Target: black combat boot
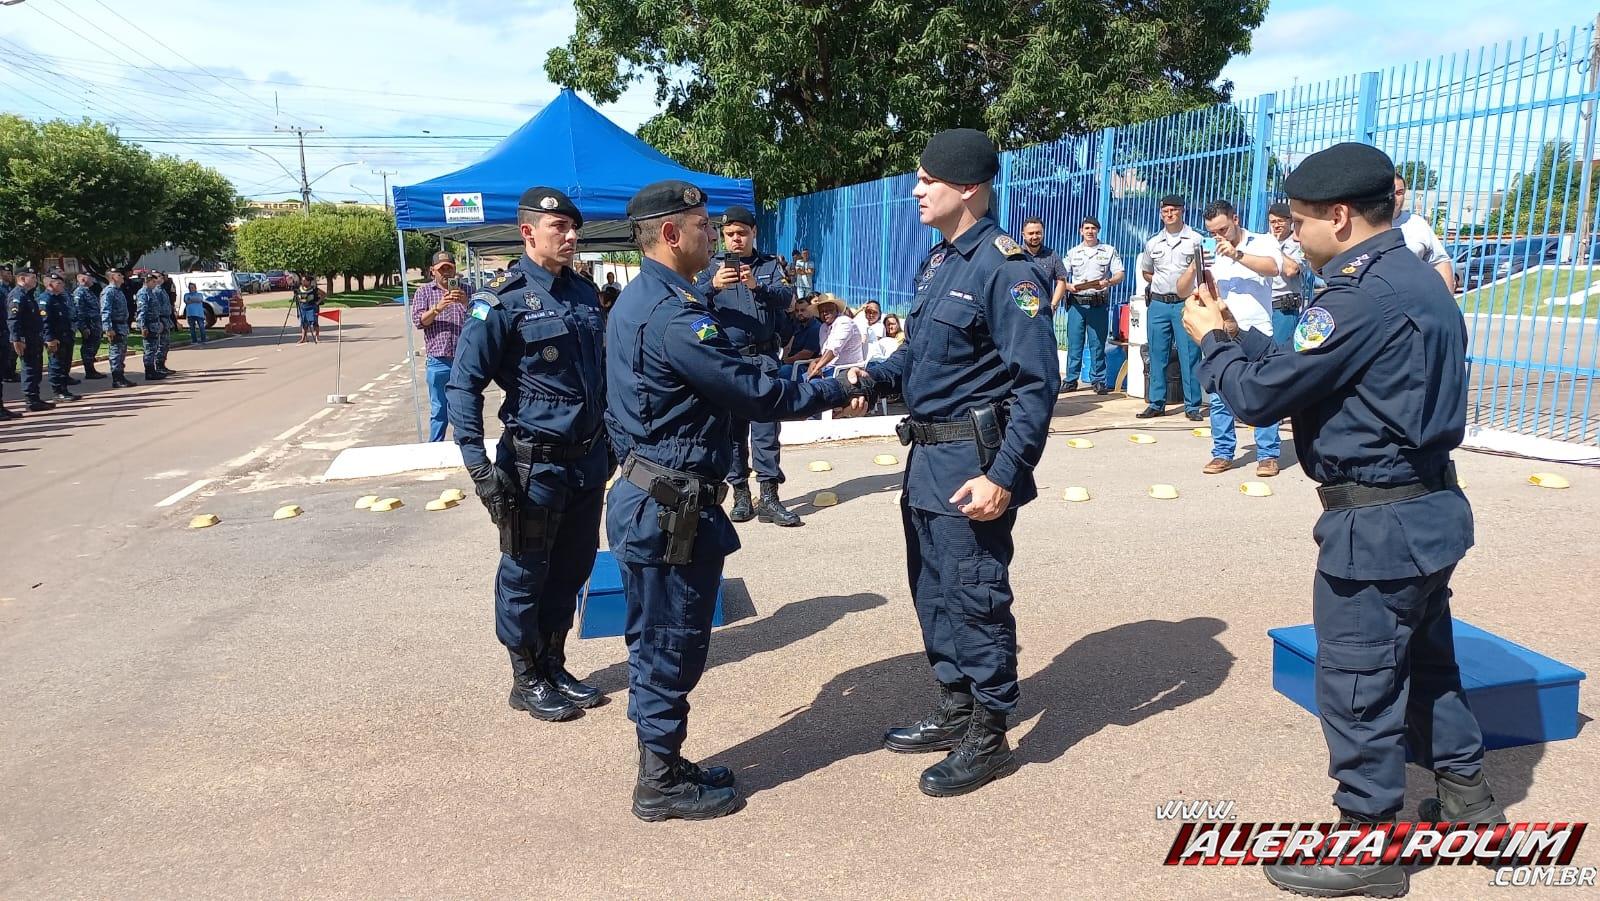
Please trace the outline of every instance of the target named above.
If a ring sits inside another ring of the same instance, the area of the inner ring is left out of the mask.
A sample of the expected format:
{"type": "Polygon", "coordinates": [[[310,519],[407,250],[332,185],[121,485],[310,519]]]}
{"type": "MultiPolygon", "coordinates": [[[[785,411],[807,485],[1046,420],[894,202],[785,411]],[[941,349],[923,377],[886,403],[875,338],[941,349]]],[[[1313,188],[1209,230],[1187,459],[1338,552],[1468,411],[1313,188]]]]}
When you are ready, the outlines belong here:
{"type": "Polygon", "coordinates": [[[63,389],[55,392],[55,398],[56,402],[74,402],[82,399],[82,396],[73,393],[69,390],[63,389]]]}
{"type": "Polygon", "coordinates": [[[680,756],[677,762],[679,775],[688,780],[709,788],[732,788],[735,784],[735,777],[729,768],[722,766],[703,767],[680,756]]]}
{"type": "Polygon", "coordinates": [[[641,745],[639,772],[633,795],[632,812],[643,821],[654,822],[670,819],[702,820],[720,817],[736,810],[741,799],[733,787],[713,787],[689,778],[684,773],[684,762],[678,755],[666,756],[660,755],[641,745]]]}
{"type": "Polygon", "coordinates": [[[84,380],[102,380],[108,378],[107,374],[101,372],[94,368],[91,361],[85,361],[84,366],[84,380]]]}
{"type": "Polygon", "coordinates": [[[953,686],[940,684],[940,704],[931,714],[913,725],[892,729],[884,735],[884,745],[888,750],[907,753],[945,751],[955,747],[965,733],[973,712],[973,699],[963,686],[953,686]]]}
{"type": "Polygon", "coordinates": [[[762,481],[760,498],[755,508],[760,522],[768,522],[787,527],[804,525],[802,519],[796,514],[788,510],[781,501],[778,494],[778,483],[774,481],[762,481]]]}
{"type": "Polygon", "coordinates": [[[157,381],[165,379],[167,376],[151,366],[146,366],[144,370],[144,376],[147,381],[157,381]]]}
{"type": "Polygon", "coordinates": [[[736,523],[746,522],[756,517],[752,502],[752,497],[748,481],[732,483],[734,502],[729,513],[730,519],[736,523]]]}
{"type": "Polygon", "coordinates": [[[112,382],[111,387],[116,388],[131,387],[135,387],[137,384],[126,378],[124,370],[114,370],[112,373],[112,382]]]}
{"type": "Polygon", "coordinates": [[[509,703],[512,708],[527,711],[533,718],[549,722],[559,722],[569,720],[581,715],[582,711],[567,700],[541,675],[535,653],[530,649],[509,649],[514,675],[514,684],[509,696],[509,703]]]}
{"type": "MultiPolygon", "coordinates": [[[[1263,866],[1265,877],[1275,886],[1291,893],[1315,897],[1367,896],[1392,898],[1405,895],[1409,886],[1407,872],[1398,864],[1301,864],[1290,863],[1263,866]]],[[[1350,824],[1375,824],[1391,822],[1393,818],[1367,817],[1341,812],[1340,822],[1350,824]]]]}
{"type": "Polygon", "coordinates": [[[4,421],[21,418],[23,414],[11,410],[6,407],[0,402],[0,421],[4,421]]]}
{"type": "Polygon", "coordinates": [[[1006,737],[1006,712],[986,709],[980,705],[975,707],[966,732],[960,743],[944,760],[923,772],[918,786],[924,794],[936,797],[949,797],[971,792],[992,781],[1015,772],[1017,765],[1006,737]]]}
{"type": "Polygon", "coordinates": [[[1463,822],[1475,824],[1489,823],[1496,824],[1508,822],[1504,808],[1493,796],[1485,777],[1481,771],[1472,779],[1439,770],[1436,776],[1436,797],[1422,801],[1418,809],[1418,821],[1423,822],[1463,822]]]}
{"type": "Polygon", "coordinates": [[[54,409],[56,405],[51,402],[45,401],[37,397],[27,398],[26,409],[31,412],[42,412],[54,409]]]}
{"type": "Polygon", "coordinates": [[[566,657],[564,649],[567,631],[542,635],[543,646],[539,654],[540,670],[545,679],[552,685],[561,696],[579,708],[592,708],[602,703],[605,697],[599,689],[580,681],[564,668],[566,657]]]}

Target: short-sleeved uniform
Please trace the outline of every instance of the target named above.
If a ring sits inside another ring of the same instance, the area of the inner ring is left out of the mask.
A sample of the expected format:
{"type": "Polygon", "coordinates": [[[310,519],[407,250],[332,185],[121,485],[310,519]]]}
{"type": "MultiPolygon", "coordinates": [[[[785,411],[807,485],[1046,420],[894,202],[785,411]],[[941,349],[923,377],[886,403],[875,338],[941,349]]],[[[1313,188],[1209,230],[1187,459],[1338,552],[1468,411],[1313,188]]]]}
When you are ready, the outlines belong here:
{"type": "Polygon", "coordinates": [[[1471,778],[1481,770],[1482,736],[1466,702],[1454,653],[1449,581],[1453,569],[1473,543],[1473,512],[1455,481],[1449,456],[1465,434],[1467,336],[1463,316],[1435,272],[1408,252],[1399,231],[1389,230],[1349,250],[1322,267],[1327,286],[1300,316],[1291,349],[1280,348],[1263,334],[1247,331],[1234,343],[1210,334],[1202,342],[1205,383],[1245,420],[1261,422],[1292,416],[1297,453],[1304,470],[1322,486],[1324,511],[1313,532],[1320,549],[1312,591],[1318,644],[1317,697],[1341,810],[1370,817],[1387,817],[1402,806],[1407,744],[1420,765],[1471,778]]]}
{"type": "Polygon", "coordinates": [[[1291,278],[1281,274],[1271,279],[1272,308],[1271,317],[1273,339],[1281,346],[1289,346],[1307,295],[1306,287],[1309,282],[1310,266],[1306,261],[1300,243],[1291,235],[1283,239],[1276,239],[1279,253],[1285,263],[1292,262],[1300,267],[1297,275],[1291,278]]]}
{"type": "Polygon", "coordinates": [[[445,391],[450,422],[469,471],[488,463],[484,442],[483,392],[491,381],[503,388],[505,398],[497,414],[504,428],[493,464],[516,477],[522,506],[546,510],[548,537],[517,553],[501,553],[495,584],[496,635],[506,647],[534,652],[560,648],[572,626],[578,592],[589,577],[598,550],[600,518],[609,463],[603,432],[605,381],[602,319],[594,287],[567,267],[557,275],[525,258],[472,296],[445,391]]]}
{"type": "MultiPolygon", "coordinates": [[[[788,320],[788,310],[794,300],[794,294],[776,257],[768,254],[757,253],[735,260],[738,264],[750,266],[758,286],[753,290],[741,282],[719,291],[712,286],[712,279],[728,255],[716,256],[697,281],[696,286],[714,314],[728,341],[770,374],[776,374],[788,320]]],[[[785,479],[780,466],[779,430],[777,421],[749,422],[739,421],[732,426],[733,453],[726,481],[734,484],[746,483],[753,463],[758,481],[782,483],[785,479]]]]}
{"type": "MultiPolygon", "coordinates": [[[[1073,292],[1066,297],[1066,326],[1068,346],[1064,381],[1070,386],[1077,383],[1082,372],[1083,356],[1087,356],[1089,381],[1099,389],[1106,385],[1105,345],[1109,328],[1110,296],[1109,287],[1091,291],[1073,292]]],[[[1091,245],[1081,241],[1067,253],[1066,266],[1068,281],[1075,285],[1093,280],[1108,279],[1123,274],[1124,268],[1120,256],[1112,245],[1102,242],[1091,245]]]]}
{"type": "Polygon", "coordinates": [[[6,317],[8,337],[7,346],[19,341],[25,348],[18,354],[21,364],[21,379],[25,398],[31,402],[43,400],[40,395],[46,327],[48,311],[44,292],[37,287],[24,289],[20,285],[12,289],[7,299],[6,317]]]}
{"type": "Polygon", "coordinates": [[[1167,371],[1174,347],[1179,357],[1184,407],[1188,413],[1201,412],[1201,390],[1197,372],[1199,357],[1198,347],[1182,328],[1183,298],[1177,294],[1179,279],[1184,271],[1192,266],[1201,241],[1200,234],[1185,225],[1176,233],[1161,229],[1146,242],[1145,250],[1153,275],[1150,287],[1147,333],[1150,367],[1147,399],[1151,407],[1164,408],[1168,401],[1167,371]]]}
{"type": "MultiPolygon", "coordinates": [[[[800,383],[774,378],[763,366],[744,357],[726,337],[718,319],[688,279],[647,257],[612,309],[606,324],[607,429],[626,473],[630,455],[692,478],[702,494],[722,482],[728,473],[733,422],[800,417],[844,404],[847,392],[833,379],[800,383]]],[[[628,609],[625,631],[629,652],[629,712],[641,743],[657,754],[677,755],[687,732],[688,696],[703,672],[709,643],[710,625],[725,557],[740,547],[733,525],[718,502],[702,503],[689,563],[666,564],[670,536],[661,523],[662,502],[619,472],[608,495],[605,514],[608,543],[620,564],[628,609]]]]}
{"type": "Polygon", "coordinates": [[[935,245],[919,270],[904,343],[889,359],[867,364],[881,394],[902,394],[914,423],[922,427],[969,422],[972,408],[998,404],[1006,409],[1000,446],[986,472],[981,470],[974,438],[913,443],[907,460],[901,501],[909,581],[929,661],[939,682],[968,690],[986,709],[1012,711],[1018,699],[1015,626],[1008,572],[1013,553],[1012,533],[1017,509],[1037,496],[1033,473],[1043,450],[1060,381],[1045,272],[987,216],[952,240],[935,245]],[[948,501],[962,485],[981,474],[1013,495],[1003,515],[988,522],[973,521],[948,501]]]}

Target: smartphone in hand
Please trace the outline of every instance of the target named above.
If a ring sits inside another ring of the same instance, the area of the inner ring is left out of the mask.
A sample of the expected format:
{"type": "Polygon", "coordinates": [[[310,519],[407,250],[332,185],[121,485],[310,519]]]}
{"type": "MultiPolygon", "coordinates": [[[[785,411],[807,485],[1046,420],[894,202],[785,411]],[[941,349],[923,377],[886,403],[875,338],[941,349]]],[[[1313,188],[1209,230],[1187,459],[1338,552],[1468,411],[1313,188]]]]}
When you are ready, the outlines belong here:
{"type": "Polygon", "coordinates": [[[461,279],[459,275],[448,277],[445,282],[446,291],[453,291],[460,290],[461,286],[461,279]]]}
{"type": "Polygon", "coordinates": [[[1217,238],[1208,236],[1202,239],[1195,253],[1196,276],[1195,283],[1197,287],[1203,285],[1210,291],[1213,297],[1218,296],[1216,283],[1208,265],[1208,257],[1215,258],[1217,248],[1217,238]]]}

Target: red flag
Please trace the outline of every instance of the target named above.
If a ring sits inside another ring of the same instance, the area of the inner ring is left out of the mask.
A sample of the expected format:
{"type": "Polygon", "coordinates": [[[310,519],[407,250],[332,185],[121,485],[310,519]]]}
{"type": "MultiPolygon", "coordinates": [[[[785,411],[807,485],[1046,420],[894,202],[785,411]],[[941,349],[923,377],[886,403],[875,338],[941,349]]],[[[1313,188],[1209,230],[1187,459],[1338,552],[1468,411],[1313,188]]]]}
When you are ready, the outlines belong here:
{"type": "Polygon", "coordinates": [[[342,309],[319,309],[318,315],[335,322],[341,322],[342,309]]]}

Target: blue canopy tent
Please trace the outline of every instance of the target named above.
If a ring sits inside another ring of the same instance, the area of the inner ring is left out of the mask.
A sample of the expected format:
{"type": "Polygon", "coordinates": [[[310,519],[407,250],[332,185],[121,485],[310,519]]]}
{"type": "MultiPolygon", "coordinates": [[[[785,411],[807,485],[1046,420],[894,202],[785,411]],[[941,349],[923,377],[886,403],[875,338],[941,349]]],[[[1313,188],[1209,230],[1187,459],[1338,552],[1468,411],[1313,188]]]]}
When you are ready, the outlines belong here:
{"type": "MultiPolygon", "coordinates": [[[[618,126],[568,89],[476,162],[460,170],[409,186],[395,186],[392,190],[402,273],[408,270],[402,233],[410,229],[465,243],[470,257],[473,246],[521,246],[516,220],[518,200],[527,188],[542,185],[558,188],[571,197],[585,218],[579,249],[590,251],[634,248],[625,210],[628,201],[642,186],[664,179],[682,179],[698,186],[707,194],[709,211],[714,217],[735,203],[754,208],[753,182],[697,172],[682,166],[618,126]]],[[[425,434],[415,371],[412,366],[412,392],[419,443],[425,434]]],[[[409,290],[402,278],[402,301],[409,308],[409,290]]],[[[415,329],[407,329],[408,349],[413,347],[415,329]]]]}
{"type": "Polygon", "coordinates": [[[398,229],[428,232],[471,244],[521,245],[516,225],[517,202],[526,189],[539,184],[555,187],[570,195],[585,218],[583,250],[632,248],[625,215],[626,202],[644,185],[663,179],[683,179],[705,190],[711,215],[719,215],[728,205],[754,206],[753,182],[693,171],[679,164],[610,121],[569,89],[471,166],[418,184],[392,188],[398,229]]]}

